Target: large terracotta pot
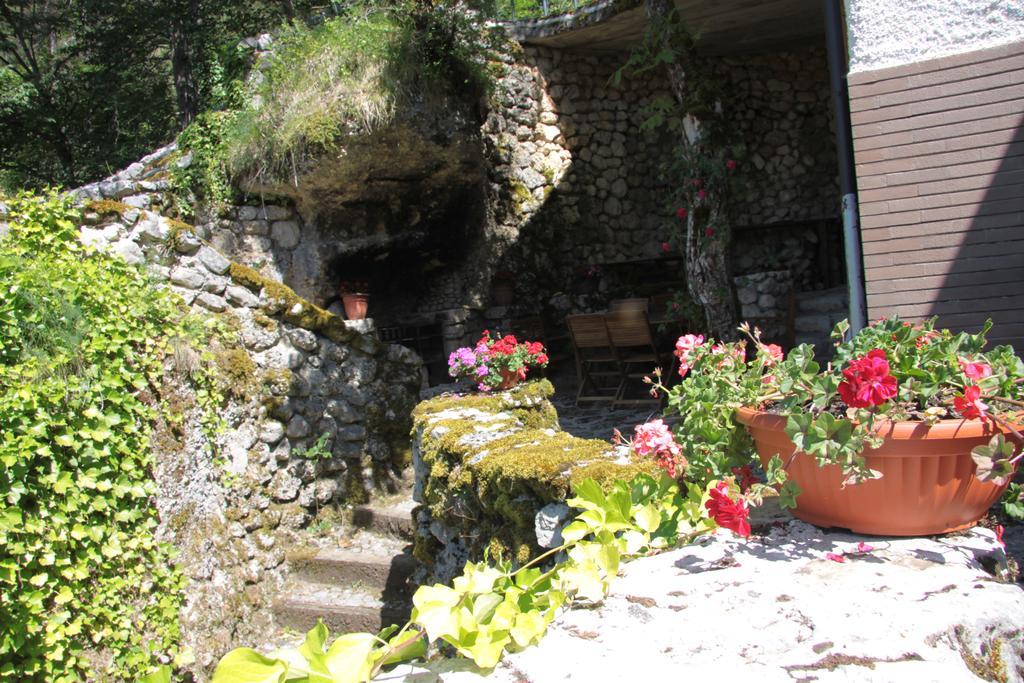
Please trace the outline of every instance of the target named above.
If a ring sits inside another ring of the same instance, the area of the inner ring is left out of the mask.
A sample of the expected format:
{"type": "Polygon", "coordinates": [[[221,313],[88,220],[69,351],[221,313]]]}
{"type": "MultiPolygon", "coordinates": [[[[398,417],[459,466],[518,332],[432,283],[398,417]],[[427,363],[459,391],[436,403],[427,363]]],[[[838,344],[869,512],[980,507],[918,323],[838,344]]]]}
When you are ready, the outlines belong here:
{"type": "MultiPolygon", "coordinates": [[[[843,487],[841,468],[835,464],[820,468],[813,457],[799,452],[788,469],[788,475],[802,488],[793,515],[821,527],[843,527],[858,533],[899,536],[912,536],[942,533],[970,527],[999,499],[1006,487],[984,482],[975,477],[975,465],[969,453],[973,447],[987,443],[1000,428],[979,420],[944,420],[930,427],[920,422],[893,422],[882,425],[883,446],[863,452],[869,467],[882,472],[883,478],[843,487]]],[[[785,417],[741,407],[736,413],[736,420],[745,425],[755,441],[762,463],[766,465],[773,455],[780,454],[785,464],[795,447],[784,431],[785,417]]]]}
{"type": "Polygon", "coordinates": [[[346,318],[350,320],[362,320],[366,318],[368,307],[368,301],[369,295],[364,293],[341,293],[342,301],[345,312],[346,318]]]}

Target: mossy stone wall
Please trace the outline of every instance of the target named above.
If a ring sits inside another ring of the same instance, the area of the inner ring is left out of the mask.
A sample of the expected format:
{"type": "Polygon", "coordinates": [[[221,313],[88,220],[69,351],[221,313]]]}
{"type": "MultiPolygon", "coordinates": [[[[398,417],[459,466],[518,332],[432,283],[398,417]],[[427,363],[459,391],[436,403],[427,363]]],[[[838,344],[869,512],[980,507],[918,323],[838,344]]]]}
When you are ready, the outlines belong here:
{"type": "Polygon", "coordinates": [[[414,552],[424,566],[421,580],[448,581],[460,572],[466,560],[480,560],[486,552],[522,563],[542,552],[535,530],[538,513],[547,506],[564,502],[575,484],[591,477],[603,484],[633,477],[638,471],[653,472],[652,462],[631,460],[624,450],[602,440],[577,438],[559,429],[557,412],[549,400],[554,390],[547,380],[539,380],[496,394],[447,394],[421,402],[414,412],[413,460],[416,478],[414,496],[419,505],[414,514],[417,526],[414,552]]]}

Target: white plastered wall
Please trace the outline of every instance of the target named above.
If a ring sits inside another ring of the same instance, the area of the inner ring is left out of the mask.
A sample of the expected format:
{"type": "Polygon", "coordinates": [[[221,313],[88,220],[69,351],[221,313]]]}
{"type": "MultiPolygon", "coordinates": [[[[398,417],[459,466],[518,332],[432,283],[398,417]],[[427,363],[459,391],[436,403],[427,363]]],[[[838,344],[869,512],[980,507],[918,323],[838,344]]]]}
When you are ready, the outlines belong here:
{"type": "Polygon", "coordinates": [[[874,70],[953,55],[1024,40],[1024,0],[845,0],[847,18],[851,73],[874,70]]]}

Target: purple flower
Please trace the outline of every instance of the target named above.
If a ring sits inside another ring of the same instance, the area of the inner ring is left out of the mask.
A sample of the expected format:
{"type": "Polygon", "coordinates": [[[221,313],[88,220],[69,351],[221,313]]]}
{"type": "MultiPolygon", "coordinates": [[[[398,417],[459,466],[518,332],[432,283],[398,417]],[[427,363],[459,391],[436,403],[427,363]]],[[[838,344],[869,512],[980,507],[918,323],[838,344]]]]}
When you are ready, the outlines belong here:
{"type": "Polygon", "coordinates": [[[482,392],[486,392],[490,391],[490,387],[487,385],[483,383],[479,383],[478,386],[478,390],[482,392]]]}
{"type": "Polygon", "coordinates": [[[485,377],[490,373],[489,369],[486,365],[482,365],[477,367],[475,372],[477,377],[485,377]]]}

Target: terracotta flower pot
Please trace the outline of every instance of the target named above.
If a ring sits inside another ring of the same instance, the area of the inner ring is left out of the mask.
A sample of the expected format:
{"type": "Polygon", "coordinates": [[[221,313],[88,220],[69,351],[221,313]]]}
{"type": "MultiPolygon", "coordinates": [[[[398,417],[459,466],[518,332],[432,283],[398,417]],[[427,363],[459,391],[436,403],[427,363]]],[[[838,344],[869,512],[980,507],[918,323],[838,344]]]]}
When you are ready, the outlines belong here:
{"type": "Polygon", "coordinates": [[[364,293],[342,293],[341,296],[346,318],[350,320],[362,320],[366,318],[368,307],[368,301],[369,295],[364,293]]]}
{"type": "Polygon", "coordinates": [[[517,371],[503,369],[498,371],[502,378],[502,383],[498,386],[498,390],[506,390],[515,387],[524,377],[520,375],[517,371]]]}
{"type": "MultiPolygon", "coordinates": [[[[1006,487],[980,481],[975,475],[975,465],[969,453],[973,447],[987,443],[1000,428],[979,420],[943,420],[931,427],[919,422],[895,422],[882,425],[885,442],[879,449],[869,449],[864,452],[869,467],[883,473],[882,478],[842,488],[843,474],[837,465],[819,467],[813,457],[799,452],[788,469],[788,474],[801,488],[793,514],[800,519],[821,527],[843,527],[858,533],[899,536],[912,536],[944,533],[972,526],[1002,494],[1006,487]]],[[[741,407],[736,413],[736,420],[745,425],[755,441],[762,463],[766,465],[773,455],[779,453],[785,463],[795,447],[784,431],[785,417],[741,407]]]]}
{"type": "Polygon", "coordinates": [[[512,282],[504,280],[494,281],[492,288],[492,298],[496,306],[505,307],[512,305],[515,299],[514,286],[512,282]]]}

